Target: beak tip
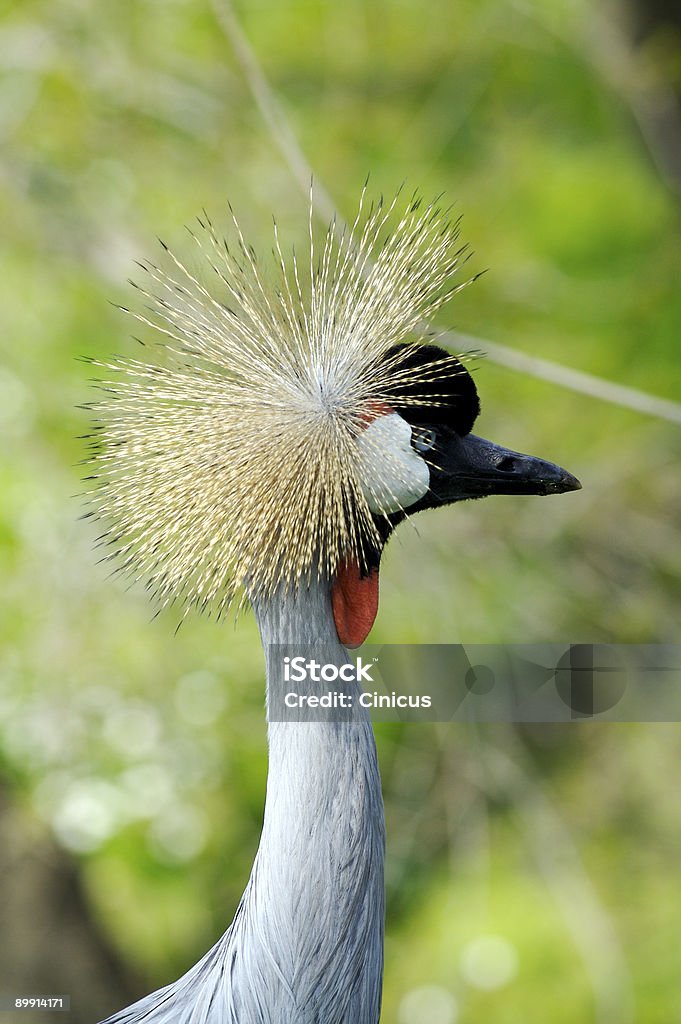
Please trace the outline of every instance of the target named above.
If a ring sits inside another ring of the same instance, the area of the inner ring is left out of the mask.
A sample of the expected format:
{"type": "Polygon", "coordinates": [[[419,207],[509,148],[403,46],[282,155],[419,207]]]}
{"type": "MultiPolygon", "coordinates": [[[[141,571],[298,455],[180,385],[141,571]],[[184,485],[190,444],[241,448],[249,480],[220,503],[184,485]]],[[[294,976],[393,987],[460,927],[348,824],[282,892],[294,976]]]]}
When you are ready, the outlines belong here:
{"type": "Polygon", "coordinates": [[[567,471],[562,471],[561,476],[555,487],[555,493],[563,493],[571,491],[582,490],[582,485],[579,479],[578,479],[567,471]]]}

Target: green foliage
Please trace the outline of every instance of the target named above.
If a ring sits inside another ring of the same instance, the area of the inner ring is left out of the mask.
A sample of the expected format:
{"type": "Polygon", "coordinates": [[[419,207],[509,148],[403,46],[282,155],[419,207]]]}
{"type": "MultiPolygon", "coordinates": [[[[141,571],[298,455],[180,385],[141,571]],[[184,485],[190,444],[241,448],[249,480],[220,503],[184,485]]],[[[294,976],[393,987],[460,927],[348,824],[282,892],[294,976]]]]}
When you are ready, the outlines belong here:
{"type": "MultiPolygon", "coordinates": [[[[231,199],[250,237],[268,253],[272,211],[290,240],[304,236],[306,203],[263,122],[209,4],[149,0],[131,5],[24,0],[7,11],[0,29],[0,134],[3,144],[0,414],[5,439],[0,479],[0,714],[2,761],[13,788],[81,861],[94,907],[117,947],[157,985],[193,962],[226,925],[243,888],[257,842],[266,774],[261,657],[257,632],[249,612],[235,625],[188,618],[179,630],[172,610],[153,622],[143,591],[128,591],[92,553],[97,528],[79,520],[79,467],[88,419],[74,407],[88,399],[88,368],[76,359],[134,350],[129,323],[108,303],[131,301],[125,282],[135,260],[155,255],[157,233],[187,253],[182,226],[205,206],[217,221],[231,199]]],[[[491,271],[442,311],[441,324],[679,401],[679,203],[661,179],[616,74],[598,60],[596,5],[529,2],[346,3],[264,1],[240,7],[244,27],[318,177],[348,216],[368,170],[374,191],[393,192],[403,179],[427,195],[445,191],[464,215],[463,234],[475,248],[470,269],[491,271]]],[[[477,738],[457,729],[379,728],[389,827],[386,1020],[419,1021],[404,999],[415,986],[438,986],[458,1002],[461,1021],[660,1022],[674,1019],[678,981],[678,730],[673,726],[589,727],[477,738]],[[491,935],[504,939],[517,963],[502,985],[484,989],[461,967],[474,940],[491,935]],[[486,750],[527,763],[518,786],[485,779],[486,750]],[[607,933],[607,952],[595,963],[585,936],[593,913],[607,933]],[[574,844],[574,857],[563,859],[563,834],[574,844]],[[617,964],[610,990],[599,975],[617,964]],[[638,1006],[636,1019],[626,1009],[632,991],[638,1006]],[[586,917],[569,913],[572,896],[586,917]]],[[[584,491],[559,498],[497,498],[422,517],[415,530],[404,527],[385,555],[376,642],[541,641],[679,642],[679,433],[672,425],[479,361],[474,369],[484,404],[479,433],[560,462],[583,479],[584,491]]]]}

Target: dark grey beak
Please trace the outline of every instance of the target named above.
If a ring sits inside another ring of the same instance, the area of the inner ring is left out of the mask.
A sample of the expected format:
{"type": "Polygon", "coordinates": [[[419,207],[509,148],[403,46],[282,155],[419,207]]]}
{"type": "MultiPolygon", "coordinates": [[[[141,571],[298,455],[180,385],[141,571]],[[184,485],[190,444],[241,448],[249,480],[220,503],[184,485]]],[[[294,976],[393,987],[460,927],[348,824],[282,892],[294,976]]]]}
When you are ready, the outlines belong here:
{"type": "Polygon", "coordinates": [[[430,491],[418,505],[422,508],[435,507],[457,501],[494,494],[537,495],[555,494],[581,489],[581,484],[574,476],[556,464],[513,451],[471,434],[462,437],[450,430],[446,436],[440,436],[440,442],[427,457],[430,464],[431,484],[430,491]]]}

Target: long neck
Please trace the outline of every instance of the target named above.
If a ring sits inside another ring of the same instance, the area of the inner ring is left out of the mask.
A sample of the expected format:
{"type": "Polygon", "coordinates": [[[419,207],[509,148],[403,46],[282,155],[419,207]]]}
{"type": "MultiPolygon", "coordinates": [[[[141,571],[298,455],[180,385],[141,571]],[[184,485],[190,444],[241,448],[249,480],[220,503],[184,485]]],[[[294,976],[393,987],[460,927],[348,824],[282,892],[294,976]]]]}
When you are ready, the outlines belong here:
{"type": "MultiPolygon", "coordinates": [[[[349,721],[271,722],[269,729],[269,769],[263,833],[252,872],[232,924],[209,952],[181,978],[106,1020],[103,1024],[297,1024],[377,1024],[380,1011],[383,957],[383,884],[384,828],[382,799],[373,732],[367,715],[349,721]]],[[[269,698],[281,674],[281,648],[272,645],[310,644],[323,651],[324,660],[340,666],[348,663],[347,653],[338,641],[332,615],[328,585],[318,584],[291,597],[282,594],[267,602],[254,602],[266,654],[269,698]]],[[[359,697],[359,686],[348,682],[345,693],[359,697]]]]}
{"type": "MultiPolygon", "coordinates": [[[[263,834],[246,896],[243,923],[251,975],[259,975],[269,994],[260,996],[268,1013],[252,1020],[301,1024],[376,1024],[379,1016],[383,958],[383,879],[384,833],[383,808],[373,731],[368,716],[353,721],[271,722],[269,726],[269,766],[263,834]]],[[[281,649],[272,644],[322,644],[325,662],[348,664],[347,651],[339,644],[333,620],[328,584],[319,583],[297,593],[254,604],[266,655],[269,694],[281,671],[281,649]]],[[[345,691],[357,701],[361,691],[356,683],[348,683],[345,691]]],[[[329,683],[311,683],[321,692],[329,690],[329,683]]],[[[251,1024],[247,1011],[239,1018],[251,1024]]]]}

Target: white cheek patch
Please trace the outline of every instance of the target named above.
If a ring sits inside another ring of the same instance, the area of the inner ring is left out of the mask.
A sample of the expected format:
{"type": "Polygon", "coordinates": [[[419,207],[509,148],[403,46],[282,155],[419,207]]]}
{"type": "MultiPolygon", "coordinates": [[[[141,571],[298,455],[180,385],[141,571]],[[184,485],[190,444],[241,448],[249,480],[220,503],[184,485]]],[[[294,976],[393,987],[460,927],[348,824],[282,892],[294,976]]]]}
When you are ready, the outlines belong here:
{"type": "Polygon", "coordinates": [[[377,417],[372,421],[357,440],[359,460],[358,470],[362,491],[371,511],[376,514],[386,514],[408,508],[426,494],[430,481],[429,469],[423,458],[415,452],[411,445],[411,427],[397,412],[377,417]]]}

